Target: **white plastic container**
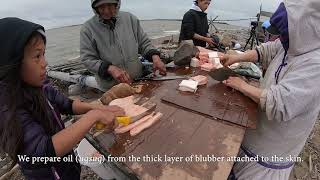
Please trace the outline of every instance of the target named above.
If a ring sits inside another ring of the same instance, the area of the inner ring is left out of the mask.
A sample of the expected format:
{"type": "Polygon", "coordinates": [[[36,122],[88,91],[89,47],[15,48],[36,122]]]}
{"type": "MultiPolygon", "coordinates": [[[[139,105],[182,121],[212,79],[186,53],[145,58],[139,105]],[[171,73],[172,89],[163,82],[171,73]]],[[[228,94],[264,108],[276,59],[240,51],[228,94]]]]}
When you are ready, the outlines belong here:
{"type": "MultiPolygon", "coordinates": [[[[96,160],[89,159],[87,158],[93,157],[94,154],[97,154],[97,150],[85,139],[83,139],[80,143],[77,149],[78,156],[77,158],[80,164],[90,167],[99,177],[105,180],[114,179],[116,178],[116,176],[113,170],[109,167],[105,165],[104,164],[103,155],[101,155],[102,161],[101,160],[101,159],[96,158],[96,160]]],[[[99,156],[98,156],[99,158],[101,157],[99,156]]]]}

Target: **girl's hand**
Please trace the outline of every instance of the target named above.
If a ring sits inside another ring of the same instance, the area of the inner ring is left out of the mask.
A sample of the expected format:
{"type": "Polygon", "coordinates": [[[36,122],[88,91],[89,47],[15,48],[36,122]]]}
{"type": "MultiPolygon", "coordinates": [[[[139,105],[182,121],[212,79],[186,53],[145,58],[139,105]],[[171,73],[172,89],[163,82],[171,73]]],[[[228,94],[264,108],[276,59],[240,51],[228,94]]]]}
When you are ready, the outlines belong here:
{"type": "Polygon", "coordinates": [[[244,91],[246,85],[248,85],[242,78],[236,77],[228,77],[230,78],[222,82],[225,84],[225,85],[237,90],[241,92],[243,92],[243,89],[244,91]]]}
{"type": "Polygon", "coordinates": [[[121,108],[117,106],[108,106],[102,105],[98,105],[93,109],[99,110],[103,112],[107,112],[106,113],[110,112],[114,114],[116,116],[125,116],[125,112],[124,109],[121,108]]]}
{"type": "Polygon", "coordinates": [[[92,120],[94,124],[99,123],[99,124],[103,124],[103,129],[109,131],[113,131],[116,125],[115,124],[116,115],[114,113],[105,111],[97,110],[92,110],[90,111],[83,116],[87,116],[88,119],[92,120]]]}

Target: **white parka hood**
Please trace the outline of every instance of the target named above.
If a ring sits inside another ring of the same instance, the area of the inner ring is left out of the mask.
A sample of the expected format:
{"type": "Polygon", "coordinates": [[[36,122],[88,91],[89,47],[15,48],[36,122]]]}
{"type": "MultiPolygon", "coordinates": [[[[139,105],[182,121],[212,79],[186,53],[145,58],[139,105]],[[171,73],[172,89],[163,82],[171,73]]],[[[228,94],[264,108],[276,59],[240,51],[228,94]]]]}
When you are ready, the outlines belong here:
{"type": "Polygon", "coordinates": [[[312,51],[320,51],[320,0],[285,0],[284,3],[287,11],[288,17],[289,40],[289,44],[288,55],[295,56],[303,55],[312,51]]]}

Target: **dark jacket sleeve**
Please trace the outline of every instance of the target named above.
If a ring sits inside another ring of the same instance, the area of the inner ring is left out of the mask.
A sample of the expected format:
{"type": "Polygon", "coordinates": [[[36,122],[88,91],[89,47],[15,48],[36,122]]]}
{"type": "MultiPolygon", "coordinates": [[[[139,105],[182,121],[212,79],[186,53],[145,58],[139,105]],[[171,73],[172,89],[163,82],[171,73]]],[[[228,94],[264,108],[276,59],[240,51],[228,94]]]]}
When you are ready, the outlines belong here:
{"type": "Polygon", "coordinates": [[[51,103],[56,105],[56,106],[62,114],[69,115],[74,115],[72,107],[73,101],[65,96],[56,89],[49,84],[49,83],[44,86],[44,91],[47,96],[48,99],[51,103]]]}
{"type": "Polygon", "coordinates": [[[193,39],[195,32],[195,28],[194,30],[195,25],[193,14],[191,12],[187,12],[184,16],[182,22],[182,33],[184,34],[184,38],[187,39],[193,39]]]}
{"type": "Polygon", "coordinates": [[[30,113],[24,110],[20,110],[17,112],[17,116],[21,124],[21,125],[23,132],[24,137],[23,142],[23,149],[21,153],[21,154],[26,155],[30,157],[55,157],[56,155],[51,136],[47,134],[40,124],[35,121],[30,113]]]}

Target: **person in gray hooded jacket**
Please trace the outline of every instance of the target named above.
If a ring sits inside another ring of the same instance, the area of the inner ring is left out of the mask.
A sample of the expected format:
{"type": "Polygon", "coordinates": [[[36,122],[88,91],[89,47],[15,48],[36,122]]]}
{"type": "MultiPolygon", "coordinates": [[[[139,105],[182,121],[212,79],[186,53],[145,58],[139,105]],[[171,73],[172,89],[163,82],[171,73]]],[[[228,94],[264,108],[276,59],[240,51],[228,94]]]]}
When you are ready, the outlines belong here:
{"type": "Polygon", "coordinates": [[[121,0],[91,0],[91,4],[94,11],[95,15],[82,26],[80,34],[80,52],[81,58],[88,70],[96,75],[96,79],[100,90],[105,91],[118,83],[130,83],[134,79],[142,76],[143,70],[142,64],[137,55],[140,54],[146,59],[153,62],[153,66],[154,72],[158,70],[161,75],[165,75],[166,71],[164,63],[160,60],[160,52],[155,49],[147,35],[143,30],[137,17],[131,14],[131,13],[119,11],[121,4],[121,0]]]}
{"type": "Polygon", "coordinates": [[[231,78],[224,82],[228,86],[240,91],[258,103],[260,108],[258,115],[257,129],[253,130],[246,130],[239,157],[259,157],[258,162],[237,162],[234,167],[234,171],[235,177],[239,180],[285,180],[289,179],[290,173],[295,163],[301,161],[299,154],[302,150],[314,126],[320,111],[320,89],[318,83],[320,79],[320,29],[319,25],[320,21],[319,16],[320,0],[285,0],[271,18],[271,25],[280,32],[280,39],[263,44],[255,50],[250,51],[238,56],[227,55],[221,59],[226,67],[227,66],[237,62],[246,61],[260,61],[266,71],[259,88],[251,86],[239,78],[231,78]]]}

